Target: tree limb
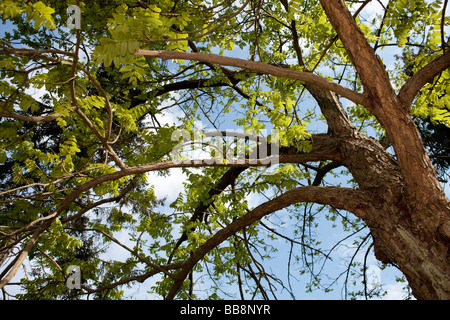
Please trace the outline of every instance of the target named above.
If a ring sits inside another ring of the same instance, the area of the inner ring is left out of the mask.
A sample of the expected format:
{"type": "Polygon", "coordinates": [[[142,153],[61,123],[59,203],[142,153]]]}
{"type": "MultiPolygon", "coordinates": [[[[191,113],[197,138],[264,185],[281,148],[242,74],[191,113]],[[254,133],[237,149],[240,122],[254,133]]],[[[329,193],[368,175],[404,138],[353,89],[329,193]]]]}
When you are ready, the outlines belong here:
{"type": "MultiPolygon", "coordinates": [[[[221,178],[208,192],[207,199],[210,200],[213,196],[222,193],[239,175],[247,168],[230,168],[221,178]]],[[[198,205],[195,209],[193,214],[188,221],[188,225],[191,222],[201,221],[206,211],[209,207],[211,202],[205,203],[200,201],[198,205]]],[[[170,263],[176,250],[177,250],[182,243],[188,239],[187,235],[187,231],[185,230],[175,245],[168,259],[168,263],[170,263]]]]}
{"type": "MultiPolygon", "coordinates": [[[[5,48],[4,50],[0,50],[0,54],[12,54],[30,57],[32,59],[36,58],[72,67],[72,70],[78,69],[83,71],[89,78],[97,89],[105,99],[105,108],[108,113],[108,125],[105,137],[101,135],[82,111],[78,108],[73,85],[71,87],[72,102],[74,111],[83,119],[92,131],[102,143],[119,168],[124,169],[126,166],[111,147],[108,140],[112,123],[112,115],[113,115],[110,103],[106,93],[95,78],[90,73],[88,70],[77,62],[77,54],[59,50],[52,49],[40,50],[27,49],[9,48],[5,48]],[[55,53],[67,55],[74,57],[74,62],[59,59],[45,55],[45,53],[55,53]]],[[[73,80],[73,75],[69,78],[73,80]]],[[[23,120],[25,121],[32,120],[31,119],[23,120]]]]}
{"type": "Polygon", "coordinates": [[[402,101],[410,101],[422,85],[431,78],[448,63],[449,56],[445,54],[443,58],[425,68],[421,73],[410,80],[412,84],[406,86],[401,95],[404,99],[399,99],[391,84],[389,76],[381,60],[375,53],[362,32],[357,25],[343,0],[319,0],[325,12],[333,27],[339,36],[361,80],[368,103],[363,106],[374,115],[384,129],[394,149],[399,167],[406,186],[405,190],[407,195],[412,202],[430,205],[437,203],[436,197],[437,193],[443,201],[449,203],[443,192],[442,187],[437,179],[435,170],[424,147],[416,127],[408,111],[409,106],[402,101]]]}
{"type": "MultiPolygon", "coordinates": [[[[353,64],[361,79],[364,88],[364,92],[371,98],[375,98],[379,99],[384,96],[391,97],[394,91],[390,84],[389,76],[383,65],[376,55],[375,52],[368,42],[363,33],[359,28],[343,0],[319,0],[330,22],[343,44],[353,64]]],[[[367,108],[371,108],[370,104],[363,104],[367,108]]],[[[378,114],[374,113],[375,117],[378,114]]]]}
{"type": "Polygon", "coordinates": [[[411,105],[415,97],[422,87],[440,73],[450,67],[450,50],[448,50],[440,56],[429,63],[413,75],[401,88],[398,94],[398,97],[403,104],[409,108],[411,105]]]}
{"type": "Polygon", "coordinates": [[[61,116],[62,115],[58,113],[54,113],[50,115],[46,116],[28,116],[11,113],[8,113],[0,112],[0,117],[10,118],[22,121],[35,122],[49,122],[54,120],[61,116]]]}
{"type": "Polygon", "coordinates": [[[190,60],[220,65],[236,67],[250,70],[264,74],[269,74],[278,77],[287,78],[302,81],[320,86],[336,93],[358,104],[364,105],[366,101],[365,96],[361,94],[309,72],[304,72],[296,70],[275,66],[261,62],[244,60],[243,59],[226,57],[214,54],[185,52],[165,51],[136,50],[135,54],[148,57],[159,58],[163,60],[172,59],[177,59],[190,60]]]}
{"type": "Polygon", "coordinates": [[[364,218],[366,210],[371,206],[370,202],[372,197],[370,193],[357,189],[334,187],[307,186],[305,187],[299,187],[286,192],[278,197],[258,206],[223,229],[219,231],[196,250],[190,258],[185,263],[181,271],[176,275],[177,279],[166,297],[167,301],[173,299],[189,273],[198,261],[204,257],[209,251],[216,247],[230,236],[264,217],[269,214],[287,207],[290,205],[301,202],[313,202],[326,205],[327,204],[352,212],[360,218],[364,218]]]}

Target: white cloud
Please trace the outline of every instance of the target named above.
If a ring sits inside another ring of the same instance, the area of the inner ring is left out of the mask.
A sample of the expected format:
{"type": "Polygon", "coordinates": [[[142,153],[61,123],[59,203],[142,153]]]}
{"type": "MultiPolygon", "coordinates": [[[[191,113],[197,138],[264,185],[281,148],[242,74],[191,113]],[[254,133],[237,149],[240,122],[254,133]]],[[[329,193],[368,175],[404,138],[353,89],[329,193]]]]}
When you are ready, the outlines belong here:
{"type": "MultiPolygon", "coordinates": [[[[365,4],[363,9],[360,15],[369,21],[371,21],[377,14],[381,15],[384,13],[384,9],[387,5],[389,1],[390,0],[381,0],[381,1],[369,1],[369,3],[365,4]],[[380,4],[380,2],[384,5],[382,7],[380,4]]],[[[353,7],[352,12],[353,13],[360,8],[361,4],[358,4],[353,7]]]]}
{"type": "Polygon", "coordinates": [[[169,109],[165,109],[162,113],[157,115],[156,117],[159,123],[163,126],[166,124],[171,125],[180,125],[181,123],[179,119],[178,118],[183,116],[182,110],[171,108],[169,109]]]}
{"type": "Polygon", "coordinates": [[[186,182],[187,176],[183,173],[181,168],[174,168],[170,170],[170,175],[166,176],[162,176],[155,172],[148,172],[148,180],[150,184],[154,186],[155,193],[158,198],[162,198],[167,197],[167,205],[174,201],[179,194],[183,189],[183,182],[186,182]]]}
{"type": "Polygon", "coordinates": [[[399,283],[391,283],[393,284],[384,285],[383,288],[387,291],[387,295],[382,298],[385,300],[402,300],[405,298],[406,294],[404,290],[403,289],[404,285],[399,283]]]}

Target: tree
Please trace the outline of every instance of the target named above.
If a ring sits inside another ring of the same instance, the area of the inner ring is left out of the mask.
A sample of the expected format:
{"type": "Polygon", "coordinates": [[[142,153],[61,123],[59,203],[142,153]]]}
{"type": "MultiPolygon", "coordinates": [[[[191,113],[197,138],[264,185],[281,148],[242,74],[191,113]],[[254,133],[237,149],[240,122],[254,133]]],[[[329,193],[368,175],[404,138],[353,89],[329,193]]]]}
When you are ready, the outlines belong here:
{"type": "MultiPolygon", "coordinates": [[[[445,16],[448,1],[287,1],[116,1],[74,2],[4,0],[0,5],[1,18],[16,26],[1,39],[0,59],[1,77],[0,134],[2,149],[0,237],[1,287],[6,298],[8,285],[28,257],[34,272],[20,282],[25,291],[17,298],[75,298],[89,295],[101,299],[121,297],[121,287],[158,276],[152,291],[167,298],[196,298],[197,274],[213,283],[205,298],[217,298],[222,294],[221,281],[234,284],[240,298],[270,298],[276,285],[294,295],[289,279],[287,284],[266,270],[261,262],[277,249],[269,239],[285,239],[291,248],[288,269],[294,256],[301,273],[311,274],[311,286],[321,286],[321,273],[312,264],[328,258],[335,247],[323,249],[314,234],[317,216],[326,215],[330,221],[341,219],[346,238],[354,236],[356,251],[372,252],[384,266],[394,265],[403,273],[414,296],[419,299],[448,299],[450,295],[450,204],[421,138],[415,118],[427,119],[433,124],[449,128],[448,96],[450,51],[445,32],[450,20],[445,16]],[[168,174],[172,168],[182,168],[187,177],[184,190],[170,206],[173,211],[159,210],[165,199],[158,199],[148,173],[168,174]],[[77,264],[83,277],[81,287],[72,291],[66,286],[68,266],[77,264]],[[268,218],[285,211],[294,233],[288,236],[268,218]],[[113,243],[129,253],[126,259],[103,259],[102,250],[113,243]],[[81,9],[81,28],[67,29],[67,19],[79,18],[66,11],[69,3],[81,9]],[[405,59],[383,61],[380,50],[395,45],[405,59]],[[162,116],[175,109],[183,111],[178,124],[163,124],[162,116]],[[248,59],[232,58],[224,53],[238,46],[248,59]],[[214,132],[197,131],[194,124],[199,120],[207,121],[214,132]],[[248,200],[249,193],[264,196],[266,200],[253,207],[248,200]],[[199,150],[203,160],[176,157],[181,149],[186,157],[199,150]],[[308,129],[323,122],[327,129],[319,133],[308,129]],[[119,240],[117,233],[129,233],[128,243],[119,240]],[[308,109],[308,92],[316,104],[308,109]],[[279,142],[279,154],[270,148],[279,142]],[[40,97],[32,94],[31,89],[39,89],[40,97]],[[238,127],[245,132],[229,132],[238,127]],[[368,16],[375,7],[378,13],[368,16]]],[[[346,276],[360,267],[352,257],[346,276]]],[[[362,266],[362,280],[367,284],[366,259],[362,266]]],[[[364,295],[373,296],[366,284],[364,295]]]]}

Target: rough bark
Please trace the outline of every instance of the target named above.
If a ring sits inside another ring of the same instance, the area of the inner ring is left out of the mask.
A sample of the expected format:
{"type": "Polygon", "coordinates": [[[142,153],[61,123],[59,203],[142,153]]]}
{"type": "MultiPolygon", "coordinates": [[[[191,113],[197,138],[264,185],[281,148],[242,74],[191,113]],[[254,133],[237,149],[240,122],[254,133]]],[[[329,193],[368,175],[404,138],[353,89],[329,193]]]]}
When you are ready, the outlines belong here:
{"type": "Polygon", "coordinates": [[[416,203],[411,203],[410,197],[405,191],[405,186],[401,171],[395,159],[386,152],[376,141],[358,134],[354,139],[346,139],[340,146],[342,154],[342,162],[350,171],[362,190],[373,193],[374,198],[362,218],[370,229],[374,240],[374,249],[377,258],[384,263],[394,264],[400,268],[408,280],[415,297],[419,299],[448,299],[450,295],[449,240],[441,231],[438,226],[433,220],[434,216],[444,214],[446,209],[438,207],[438,203],[428,207],[420,206],[416,203]]]}
{"type": "Polygon", "coordinates": [[[377,258],[384,262],[397,264],[407,278],[415,296],[420,299],[450,299],[450,261],[449,257],[450,223],[450,205],[436,176],[435,171],[408,112],[412,95],[421,87],[422,79],[430,80],[449,64],[448,54],[437,60],[417,76],[413,77],[402,92],[403,98],[399,98],[391,86],[388,74],[352,18],[344,2],[340,0],[320,0],[330,22],[340,38],[362,81],[368,100],[364,106],[375,115],[386,131],[394,149],[398,164],[385,157],[386,152],[374,144],[363,144],[369,153],[367,157],[360,157],[361,153],[354,149],[361,145],[361,138],[349,143],[349,139],[341,146],[343,162],[364,190],[372,189],[379,197],[379,201],[374,203],[364,219],[370,228],[374,237],[377,258]]]}

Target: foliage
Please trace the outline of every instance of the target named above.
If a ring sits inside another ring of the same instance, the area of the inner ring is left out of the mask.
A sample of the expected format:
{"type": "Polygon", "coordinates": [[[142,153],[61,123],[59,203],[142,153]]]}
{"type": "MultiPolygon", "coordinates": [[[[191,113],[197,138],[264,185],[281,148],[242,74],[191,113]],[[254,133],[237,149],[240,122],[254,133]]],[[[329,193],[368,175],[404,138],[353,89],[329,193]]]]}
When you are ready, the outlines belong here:
{"type": "MultiPolygon", "coordinates": [[[[325,121],[302,82],[194,61],[163,61],[134,54],[136,49],[183,51],[241,55],[253,60],[297,70],[306,70],[361,92],[360,80],[318,1],[175,1],[170,0],[32,1],[5,0],[0,3],[0,18],[10,27],[1,39],[0,60],[0,263],[9,263],[41,226],[46,226],[28,255],[32,268],[20,281],[22,292],[15,298],[26,299],[126,299],[125,288],[156,277],[146,288],[153,295],[166,296],[173,284],[178,264],[186,261],[215,234],[261,204],[299,186],[318,185],[353,186],[352,177],[329,160],[280,164],[267,175],[264,167],[250,167],[237,173],[227,184],[224,179],[234,168],[215,166],[182,169],[186,178],[183,189],[172,203],[157,197],[155,178],[169,175],[170,152],[181,140],[173,140],[175,130],[185,129],[192,136],[199,121],[206,124],[204,130],[241,130],[270,138],[271,130],[278,129],[281,148],[299,154],[312,153],[311,136],[324,128],[325,121]],[[80,30],[66,28],[67,6],[74,4],[82,8],[82,25],[80,30]],[[82,283],[81,289],[69,290],[66,284],[68,265],[81,267],[82,283]],[[149,169],[121,175],[123,168],[141,168],[149,164],[163,164],[149,169]],[[165,121],[172,111],[178,118],[175,122],[165,121]],[[222,181],[226,185],[218,192],[213,192],[222,181]],[[191,219],[196,211],[202,218],[191,219]]],[[[177,298],[273,298],[281,293],[293,297],[301,296],[301,285],[292,283],[299,277],[307,292],[318,288],[328,292],[337,288],[324,275],[324,267],[337,262],[331,258],[346,246],[354,249],[343,272],[335,276],[345,287],[344,298],[375,297],[384,294],[382,287],[369,293],[361,286],[372,250],[370,233],[362,220],[329,204],[298,203],[243,228],[205,254],[192,270],[178,292],[177,298]],[[268,266],[279,254],[288,255],[286,280],[271,272],[268,266]],[[344,233],[342,239],[321,239],[328,232],[344,233]]],[[[450,21],[442,11],[443,1],[405,1],[376,5],[378,14],[362,10],[356,22],[371,44],[381,56],[384,49],[394,45],[404,54],[389,71],[394,85],[397,89],[418,70],[448,49],[448,41],[443,33],[450,21]]],[[[412,116],[422,119],[417,125],[423,129],[432,124],[434,132],[424,130],[432,149],[446,148],[450,123],[448,90],[450,74],[448,69],[424,87],[414,102],[412,116]]],[[[362,106],[351,103],[346,106],[350,119],[361,131],[379,139],[384,133],[376,118],[362,106]]],[[[353,13],[361,3],[349,1],[353,13]]],[[[448,158],[447,148],[435,156],[448,158]]],[[[237,140],[230,139],[229,146],[237,145],[237,140]]]]}

